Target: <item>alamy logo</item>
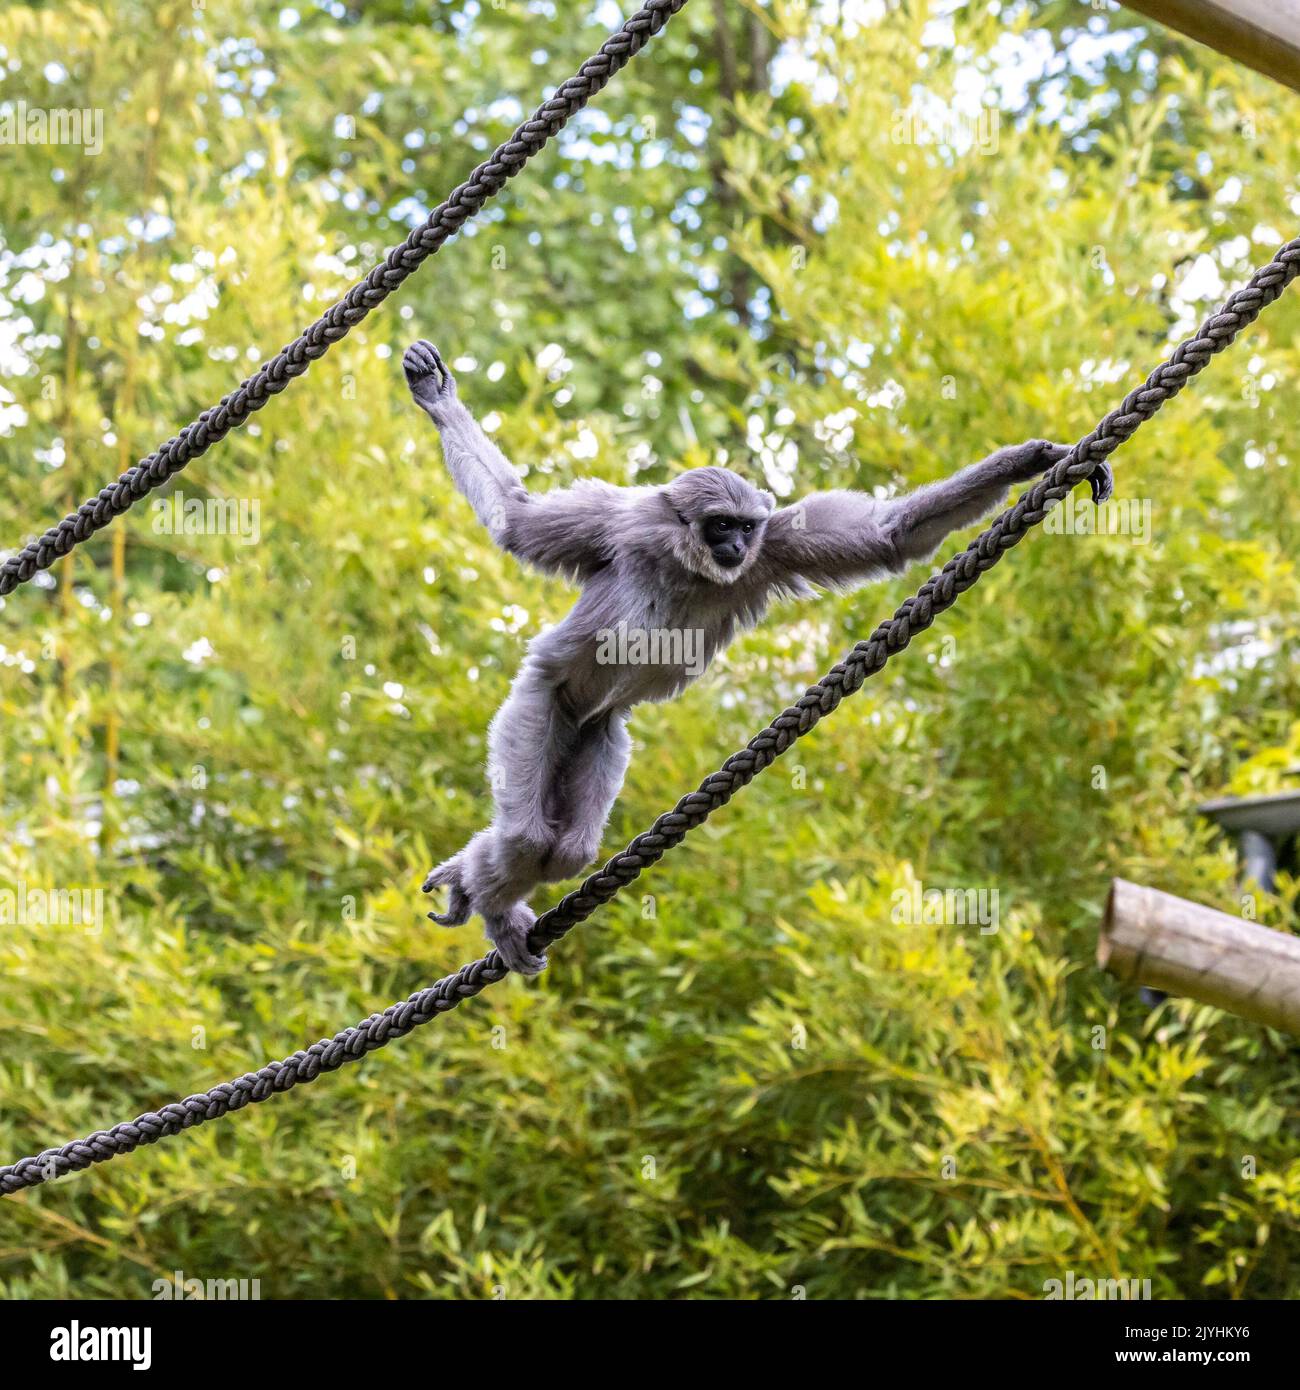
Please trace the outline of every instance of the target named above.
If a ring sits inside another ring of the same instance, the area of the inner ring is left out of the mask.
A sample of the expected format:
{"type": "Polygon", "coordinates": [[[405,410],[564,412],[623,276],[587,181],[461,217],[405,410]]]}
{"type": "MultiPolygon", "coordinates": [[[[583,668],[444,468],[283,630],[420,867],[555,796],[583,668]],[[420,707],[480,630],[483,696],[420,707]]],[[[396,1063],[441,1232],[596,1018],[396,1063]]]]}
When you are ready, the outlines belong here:
{"type": "Polygon", "coordinates": [[[51,1330],[50,1360],[55,1361],[99,1362],[104,1361],[130,1361],[134,1370],[148,1370],[152,1363],[151,1344],[152,1328],[84,1326],[74,1319],[68,1326],[58,1326],[51,1330]]]}
{"type": "Polygon", "coordinates": [[[188,1278],[178,1269],[171,1276],[155,1280],[151,1286],[154,1300],[162,1301],[205,1300],[212,1301],[255,1301],[261,1298],[260,1279],[208,1279],[188,1278]]]}
{"type": "Polygon", "coordinates": [[[1089,498],[1076,494],[1070,494],[1048,513],[1043,522],[1044,533],[1078,536],[1127,536],[1136,545],[1149,545],[1151,538],[1152,502],[1150,498],[1113,498],[1095,505],[1089,498]]]}
{"type": "Polygon", "coordinates": [[[890,134],[891,142],[896,145],[924,147],[934,145],[945,146],[957,152],[971,151],[978,155],[996,154],[999,146],[1000,112],[996,107],[982,107],[969,112],[936,104],[932,107],[922,108],[915,105],[895,109],[890,134]]]}
{"type": "Polygon", "coordinates": [[[102,931],[104,922],[104,889],[31,887],[21,880],[15,887],[0,887],[0,926],[47,927],[78,927],[93,935],[102,931]]]}
{"type": "Polygon", "coordinates": [[[600,629],[597,633],[596,662],[600,665],[638,666],[657,665],[680,668],[693,677],[698,677],[705,670],[704,631],[697,628],[656,628],[652,629],[630,628],[624,620],[615,628],[600,629]]]}
{"type": "Polygon", "coordinates": [[[77,109],[29,107],[26,101],[20,100],[0,107],[0,145],[22,146],[27,145],[80,145],[92,158],[103,151],[103,110],[96,108],[77,109]]]}
{"type": "Polygon", "coordinates": [[[1043,1284],[1045,1300],[1104,1301],[1127,1301],[1148,1300],[1152,1298],[1150,1279],[1076,1279],[1074,1271],[1068,1270],[1064,1281],[1057,1279],[1046,1279],[1043,1284]]]}
{"type": "Polygon", "coordinates": [[[981,935],[995,934],[999,930],[1000,908],[1000,890],[980,888],[954,889],[927,888],[918,880],[893,891],[891,921],[897,925],[924,925],[979,926],[981,935]]]}
{"type": "Polygon", "coordinates": [[[150,505],[153,511],[152,528],[155,534],[174,535],[233,535],[241,544],[252,545],[261,541],[260,498],[188,498],[179,490],[169,496],[155,499],[150,505]]]}

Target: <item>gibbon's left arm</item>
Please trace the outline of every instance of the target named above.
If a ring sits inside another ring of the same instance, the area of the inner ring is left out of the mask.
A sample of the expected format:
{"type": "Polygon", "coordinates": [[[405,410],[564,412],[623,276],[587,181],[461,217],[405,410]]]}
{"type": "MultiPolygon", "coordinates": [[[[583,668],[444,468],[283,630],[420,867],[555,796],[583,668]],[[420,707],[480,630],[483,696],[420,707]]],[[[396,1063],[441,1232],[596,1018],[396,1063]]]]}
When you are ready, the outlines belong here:
{"type": "Polygon", "coordinates": [[[422,339],[407,349],[402,362],[412,396],[439,429],[446,465],[458,490],[467,498],[481,523],[500,547],[545,573],[581,580],[610,562],[613,550],[609,522],[619,502],[619,488],[596,480],[582,480],[571,487],[534,495],[529,493],[510,464],[458,398],[455,380],[434,345],[422,339]]]}
{"type": "MultiPolygon", "coordinates": [[[[828,588],[851,588],[887,573],[900,574],[912,563],[930,558],[949,534],[982,518],[1001,503],[1010,485],[1035,478],[1068,454],[1070,446],[1037,440],[1002,449],[947,479],[927,485],[899,499],[880,499],[858,491],[834,491],[815,494],[773,514],[763,538],[762,559],[775,584],[801,579],[828,588]]],[[[1110,467],[1103,462],[1091,478],[1094,501],[1104,501],[1113,489],[1110,467]]]]}

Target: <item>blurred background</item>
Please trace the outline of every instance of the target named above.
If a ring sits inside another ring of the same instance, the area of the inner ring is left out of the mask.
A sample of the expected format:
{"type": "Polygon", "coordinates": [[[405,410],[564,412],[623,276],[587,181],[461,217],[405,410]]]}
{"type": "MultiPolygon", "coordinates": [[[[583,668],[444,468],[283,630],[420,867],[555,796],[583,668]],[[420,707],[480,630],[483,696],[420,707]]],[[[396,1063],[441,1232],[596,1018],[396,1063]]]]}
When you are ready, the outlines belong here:
{"type": "MultiPolygon", "coordinates": [[[[679,468],[725,462],[786,499],[825,486],[912,487],[1023,438],[1078,439],[1300,224],[1300,97],[1113,4],[695,1],[497,201],[308,375],[154,498],[0,604],[0,997],[0,1160],[9,1161],[212,1085],[333,1032],[482,954],[478,924],[448,932],[425,921],[421,878],[486,818],[485,728],[530,640],[573,596],[496,552],[446,478],[434,432],[405,395],[400,350],[428,336],[455,366],[462,395],[532,486],[666,481],[679,468]],[[93,921],[32,922],[22,888],[88,891],[93,921]]],[[[1294,932],[1299,887],[1284,863],[1272,893],[1242,891],[1232,845],[1196,810],[1205,799],[1299,788],[1300,298],[1285,299],[1116,457],[1121,533],[1094,535],[1090,507],[1068,505],[911,650],[637,885],[563,943],[536,984],[512,978],[416,1035],[302,1092],[3,1203],[0,1293],[146,1299],[159,1277],[259,1279],[263,1298],[1040,1298],[1053,1277],[1149,1279],[1155,1298],[1291,1295],[1300,1210],[1296,1041],[1190,1001],[1147,1002],[1094,967],[1097,916],[1116,873],[1294,932]],[[993,924],[927,923],[907,908],[929,889],[996,894],[993,924]]],[[[0,15],[0,107],[100,111],[103,143],[0,145],[0,545],[14,550],[212,404],[340,296],[622,22],[617,5],[553,1],[193,4],[8,5],[0,15]]],[[[636,711],[637,755],[605,841],[611,854],[744,742],[917,586],[925,570],[880,587],[777,609],[677,703],[636,711]]]]}

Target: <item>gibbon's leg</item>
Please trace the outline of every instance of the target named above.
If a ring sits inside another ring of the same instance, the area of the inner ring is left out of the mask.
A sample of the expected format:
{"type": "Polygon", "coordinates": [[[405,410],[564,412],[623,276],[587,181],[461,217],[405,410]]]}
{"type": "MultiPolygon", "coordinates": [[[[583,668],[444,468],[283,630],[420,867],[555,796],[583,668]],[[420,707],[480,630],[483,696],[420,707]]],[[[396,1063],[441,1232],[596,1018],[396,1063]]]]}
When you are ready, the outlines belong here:
{"type": "Polygon", "coordinates": [[[557,737],[563,742],[566,722],[553,691],[525,664],[491,723],[488,736],[488,776],[496,813],[491,828],[475,836],[460,852],[431,872],[424,884],[425,893],[442,886],[449,889],[448,913],[432,916],[442,925],[459,926],[480,910],[474,900],[482,895],[481,882],[485,873],[492,875],[492,831],[505,824],[515,838],[534,843],[540,858],[549,846],[544,807],[548,781],[547,771],[551,744],[557,737]],[[477,872],[470,872],[469,864],[479,867],[477,872]]]}
{"type": "Polygon", "coordinates": [[[522,899],[537,882],[556,882],[572,877],[595,858],[609,811],[621,786],[632,747],[621,713],[578,728],[561,716],[553,723],[540,780],[532,785],[521,807],[524,819],[513,824],[503,806],[492,832],[493,842],[478,861],[471,860],[470,874],[476,878],[486,932],[512,970],[531,975],[544,970],[547,957],[530,952],[526,941],[537,915],[522,899]],[[540,853],[536,833],[544,825],[548,843],[540,853]],[[540,790],[542,820],[530,793],[540,790]]]}
{"type": "Polygon", "coordinates": [[[557,833],[547,817],[547,806],[555,802],[563,771],[571,762],[579,742],[578,729],[553,689],[526,664],[492,723],[489,735],[489,774],[497,813],[491,826],[475,835],[464,849],[433,871],[425,883],[426,892],[443,885],[448,888],[448,912],[431,917],[445,925],[459,925],[476,913],[483,917],[488,934],[511,969],[533,975],[545,967],[545,959],[527,951],[526,938],[535,918],[522,900],[546,876],[557,833]]]}
{"type": "Polygon", "coordinates": [[[596,858],[611,808],[623,784],[633,745],[626,728],[627,713],[618,709],[582,727],[578,745],[560,781],[555,805],[548,808],[555,833],[553,849],[545,868],[548,882],[555,882],[575,876],[596,858]]]}
{"type": "Polygon", "coordinates": [[[545,958],[529,951],[525,942],[537,917],[523,900],[536,884],[571,878],[595,858],[611,807],[621,787],[632,749],[624,711],[615,711],[597,722],[578,727],[550,692],[524,674],[493,723],[490,762],[498,812],[492,826],[474,836],[467,846],[430,875],[425,891],[441,885],[449,889],[448,912],[431,917],[446,925],[460,925],[476,912],[483,917],[487,933],[512,971],[534,975],[545,967],[545,958]],[[541,715],[544,698],[554,708],[549,724],[541,715]]]}

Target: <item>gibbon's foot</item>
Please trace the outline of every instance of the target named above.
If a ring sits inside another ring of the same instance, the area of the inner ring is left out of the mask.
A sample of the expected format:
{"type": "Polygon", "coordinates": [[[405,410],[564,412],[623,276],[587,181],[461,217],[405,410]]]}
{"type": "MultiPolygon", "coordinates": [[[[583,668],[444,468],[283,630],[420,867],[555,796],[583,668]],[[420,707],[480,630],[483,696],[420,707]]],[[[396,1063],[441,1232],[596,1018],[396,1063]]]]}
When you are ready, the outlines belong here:
{"type": "Polygon", "coordinates": [[[526,976],[534,976],[546,969],[547,961],[545,955],[535,955],[528,949],[527,938],[536,920],[535,914],[524,903],[518,903],[505,911],[484,916],[486,934],[510,970],[526,976]]]}
{"type": "Polygon", "coordinates": [[[441,403],[456,396],[456,383],[435,346],[426,340],[420,340],[408,347],[403,357],[403,366],[408,386],[416,402],[428,411],[435,408],[441,403]]]}
{"type": "Polygon", "coordinates": [[[464,886],[457,857],[447,861],[430,872],[423,885],[422,891],[429,893],[440,887],[447,887],[447,911],[442,914],[431,912],[427,914],[435,923],[448,927],[464,925],[469,919],[473,911],[470,896],[464,886]]]}

